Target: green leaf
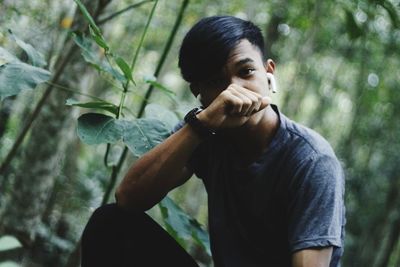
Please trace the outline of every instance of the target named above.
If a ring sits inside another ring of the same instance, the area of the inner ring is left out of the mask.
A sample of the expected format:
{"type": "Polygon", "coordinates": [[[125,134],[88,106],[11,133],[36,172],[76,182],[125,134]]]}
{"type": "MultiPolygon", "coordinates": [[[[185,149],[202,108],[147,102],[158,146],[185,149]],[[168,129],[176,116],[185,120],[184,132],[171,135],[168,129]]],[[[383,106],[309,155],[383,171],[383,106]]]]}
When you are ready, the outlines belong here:
{"type": "Polygon", "coordinates": [[[119,114],[118,113],[118,107],[115,105],[111,103],[104,101],[96,101],[83,103],[79,103],[77,100],[73,99],[67,99],[66,101],[66,105],[73,106],[77,106],[85,108],[101,109],[109,112],[115,115],[119,114]]]}
{"type": "Polygon", "coordinates": [[[97,25],[95,24],[94,20],[84,5],[80,0],[74,0],[77,4],[79,8],[88,22],[89,22],[89,24],[92,28],[95,35],[101,36],[101,32],[97,25]]]}
{"type": "Polygon", "coordinates": [[[42,67],[46,65],[47,64],[45,59],[43,55],[39,52],[31,45],[27,43],[26,43],[13,34],[13,32],[9,29],[8,31],[13,39],[14,39],[18,46],[20,46],[25,52],[27,54],[31,64],[34,66],[38,67],[42,67]]]}
{"type": "Polygon", "coordinates": [[[161,121],[167,126],[169,130],[172,130],[176,125],[179,121],[179,120],[176,114],[163,106],[156,104],[152,103],[147,105],[146,104],[144,118],[149,118],[156,119],[161,121]]]}
{"type": "Polygon", "coordinates": [[[126,79],[125,76],[111,66],[107,60],[101,59],[99,58],[100,50],[95,51],[93,48],[93,42],[91,39],[84,37],[82,33],[78,32],[73,32],[72,34],[74,42],[81,48],[82,52],[81,53],[85,61],[95,68],[99,71],[105,72],[110,74],[114,78],[122,83],[126,83],[126,79]]]}
{"type": "Polygon", "coordinates": [[[346,25],[347,31],[349,35],[350,39],[356,39],[363,35],[363,31],[359,25],[357,24],[355,20],[352,12],[348,10],[346,10],[346,25]]]}
{"type": "Polygon", "coordinates": [[[20,60],[16,57],[3,48],[1,46],[0,48],[0,66],[6,64],[6,63],[15,62],[20,62],[20,60]]]}
{"type": "Polygon", "coordinates": [[[124,142],[135,156],[140,156],[161,142],[170,135],[170,131],[165,126],[162,122],[154,119],[138,119],[133,121],[123,120],[118,120],[112,117],[106,115],[93,113],[82,114],[78,119],[78,136],[84,143],[89,144],[114,143],[122,139],[124,142]]]}
{"type": "Polygon", "coordinates": [[[4,97],[15,95],[19,93],[24,90],[33,89],[39,84],[43,83],[49,80],[51,76],[50,72],[44,69],[32,66],[28,64],[22,62],[14,61],[15,62],[6,63],[0,66],[0,95],[1,101],[4,97]]]}
{"type": "Polygon", "coordinates": [[[116,119],[112,117],[106,115],[94,113],[87,113],[82,115],[78,119],[78,127],[77,132],[79,137],[84,143],[89,144],[114,143],[121,139],[123,129],[116,123],[116,119]]]}
{"type": "Polygon", "coordinates": [[[140,156],[142,155],[160,143],[166,138],[170,135],[170,132],[163,122],[155,119],[150,119],[142,118],[132,121],[123,121],[122,124],[124,128],[124,133],[123,140],[124,142],[135,156],[140,156]]]}
{"type": "Polygon", "coordinates": [[[133,83],[132,71],[128,64],[127,63],[123,58],[119,57],[115,58],[115,61],[121,70],[124,74],[124,75],[127,80],[131,80],[133,83]]]}
{"type": "Polygon", "coordinates": [[[209,237],[207,231],[203,229],[199,223],[193,218],[187,214],[167,196],[159,204],[163,220],[166,226],[168,232],[181,244],[183,240],[187,240],[191,237],[202,247],[204,248],[208,255],[211,255],[209,237]]]}
{"type": "Polygon", "coordinates": [[[102,35],[98,35],[96,34],[91,26],[89,26],[89,30],[94,41],[101,47],[105,49],[106,53],[109,51],[109,47],[102,35]]]}
{"type": "Polygon", "coordinates": [[[0,251],[8,250],[16,248],[22,247],[22,244],[13,236],[5,235],[0,238],[0,251]]]}
{"type": "Polygon", "coordinates": [[[156,88],[159,89],[164,92],[171,96],[175,96],[177,94],[171,90],[167,88],[161,84],[157,82],[156,77],[152,76],[146,76],[144,79],[145,82],[150,84],[156,88]]]}

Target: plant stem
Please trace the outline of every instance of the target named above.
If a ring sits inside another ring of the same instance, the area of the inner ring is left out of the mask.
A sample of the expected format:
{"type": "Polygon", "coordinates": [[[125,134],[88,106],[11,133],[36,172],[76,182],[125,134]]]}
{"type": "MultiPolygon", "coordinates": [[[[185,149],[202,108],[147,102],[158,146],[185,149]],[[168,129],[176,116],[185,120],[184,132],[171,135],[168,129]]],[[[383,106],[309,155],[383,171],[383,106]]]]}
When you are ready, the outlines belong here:
{"type": "Polygon", "coordinates": [[[111,193],[115,185],[117,178],[119,172],[121,168],[124,161],[120,159],[125,159],[128,151],[127,147],[125,145],[125,147],[118,162],[117,166],[113,166],[112,168],[112,172],[109,185],[103,197],[101,205],[103,206],[104,205],[107,203],[111,193]]]}
{"type": "MultiPolygon", "coordinates": [[[[154,76],[157,77],[165,62],[165,60],[169,52],[174,39],[176,35],[178,29],[181,24],[183,17],[184,11],[185,11],[190,0],[184,0],[182,3],[179,14],[176,20],[172,31],[171,32],[165,47],[164,48],[163,53],[158,63],[154,76]]],[[[112,172],[110,180],[110,184],[108,185],[107,190],[104,196],[102,201],[102,205],[107,203],[111,192],[115,185],[117,177],[126,158],[128,150],[127,146],[125,146],[123,151],[120,157],[117,166],[112,167],[112,172]]],[[[143,99],[141,107],[137,117],[138,118],[142,117],[144,110],[149,98],[152,93],[152,86],[150,86],[146,94],[146,98],[143,99]]],[[[154,9],[155,5],[153,8],[154,9]]]]}
{"type": "MultiPolygon", "coordinates": [[[[161,57],[158,65],[154,74],[155,77],[158,77],[163,66],[169,51],[176,35],[176,33],[180,25],[183,18],[183,15],[186,9],[189,2],[189,0],[183,0],[179,13],[174,25],[173,30],[172,30],[161,57]]],[[[138,117],[141,117],[143,114],[146,106],[154,89],[154,85],[150,85],[145,95],[145,97],[139,110],[138,117]]]]}
{"type": "MultiPolygon", "coordinates": [[[[132,72],[133,72],[134,68],[136,64],[139,53],[141,48],[143,44],[144,39],[148,30],[148,28],[153,17],[155,9],[158,3],[158,0],[156,0],[151,11],[149,16],[142,34],[137,48],[130,67],[132,72]]],[[[122,111],[122,110],[126,96],[126,94],[129,88],[129,83],[130,81],[129,78],[123,86],[124,90],[121,96],[120,105],[119,103],[118,112],[117,119],[118,119],[122,111]]]]}
{"type": "Polygon", "coordinates": [[[141,1],[141,2],[130,5],[129,6],[114,13],[104,18],[97,21],[97,24],[100,25],[128,11],[132,9],[140,6],[146,3],[152,2],[155,0],[144,0],[146,1],[141,1]]]}
{"type": "Polygon", "coordinates": [[[146,24],[140,40],[139,43],[138,48],[137,48],[131,64],[131,68],[132,72],[133,72],[139,53],[143,43],[145,37],[148,30],[149,25],[151,21],[156,7],[158,3],[158,0],[156,0],[151,11],[146,24]]]}

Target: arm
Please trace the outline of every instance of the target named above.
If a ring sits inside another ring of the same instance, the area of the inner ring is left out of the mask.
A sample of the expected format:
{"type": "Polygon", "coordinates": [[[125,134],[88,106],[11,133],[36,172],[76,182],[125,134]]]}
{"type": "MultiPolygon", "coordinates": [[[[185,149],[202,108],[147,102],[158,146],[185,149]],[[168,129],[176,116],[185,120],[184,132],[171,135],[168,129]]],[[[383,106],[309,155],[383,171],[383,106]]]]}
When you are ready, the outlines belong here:
{"type": "Polygon", "coordinates": [[[117,204],[124,209],[141,210],[146,210],[150,208],[160,201],[170,190],[182,184],[192,176],[192,172],[187,169],[185,165],[191,155],[201,140],[187,124],[164,141],[137,160],[127,173],[116,191],[116,196],[117,204]]]}
{"type": "Polygon", "coordinates": [[[306,249],[295,252],[292,256],[292,266],[295,267],[329,267],[329,266],[331,259],[332,251],[332,247],[326,247],[328,248],[314,249],[306,249]]]}
{"type": "MultiPolygon", "coordinates": [[[[201,143],[201,139],[190,126],[186,125],[179,130],[139,159],[129,170],[123,179],[116,192],[116,196],[117,204],[121,207],[128,210],[146,210],[150,208],[160,201],[170,190],[182,184],[190,178],[192,174],[185,166],[198,145],[201,143]]],[[[215,130],[228,127],[238,127],[244,124],[249,118],[248,113],[255,113],[267,107],[270,99],[264,98],[258,94],[236,85],[231,85],[217,96],[207,108],[197,115],[198,119],[206,126],[215,130]],[[227,106],[231,107],[234,114],[226,114],[227,106]]]]}

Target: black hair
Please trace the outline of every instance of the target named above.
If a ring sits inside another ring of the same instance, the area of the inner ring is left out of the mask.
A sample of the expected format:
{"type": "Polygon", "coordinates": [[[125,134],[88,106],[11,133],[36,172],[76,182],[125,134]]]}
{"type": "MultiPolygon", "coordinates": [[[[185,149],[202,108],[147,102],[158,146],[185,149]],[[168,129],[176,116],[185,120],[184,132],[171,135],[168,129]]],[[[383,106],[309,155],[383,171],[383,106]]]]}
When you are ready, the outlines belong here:
{"type": "Polygon", "coordinates": [[[227,61],[229,54],[232,50],[242,39],[246,39],[260,50],[261,56],[264,57],[264,40],[260,28],[255,25],[251,22],[230,16],[213,16],[211,17],[203,18],[192,27],[183,40],[180,50],[179,57],[179,65],[183,78],[190,83],[206,81],[211,78],[215,78],[220,75],[223,68],[227,61]]]}

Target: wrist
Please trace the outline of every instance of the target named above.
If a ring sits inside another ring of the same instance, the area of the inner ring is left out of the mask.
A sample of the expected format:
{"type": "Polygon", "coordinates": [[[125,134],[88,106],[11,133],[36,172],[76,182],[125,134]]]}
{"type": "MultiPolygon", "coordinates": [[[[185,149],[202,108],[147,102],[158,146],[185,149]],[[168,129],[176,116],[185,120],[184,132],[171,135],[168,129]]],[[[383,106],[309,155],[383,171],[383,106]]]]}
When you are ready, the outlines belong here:
{"type": "Polygon", "coordinates": [[[211,123],[206,111],[204,110],[202,110],[202,111],[196,114],[197,119],[201,122],[202,126],[203,125],[212,131],[214,131],[216,130],[215,127],[212,126],[212,123],[211,123]]]}
{"type": "Polygon", "coordinates": [[[186,115],[184,119],[187,124],[202,138],[208,138],[215,134],[215,132],[211,127],[210,128],[208,122],[207,124],[208,119],[206,115],[203,110],[199,108],[194,108],[196,109],[193,109],[186,115]]]}

